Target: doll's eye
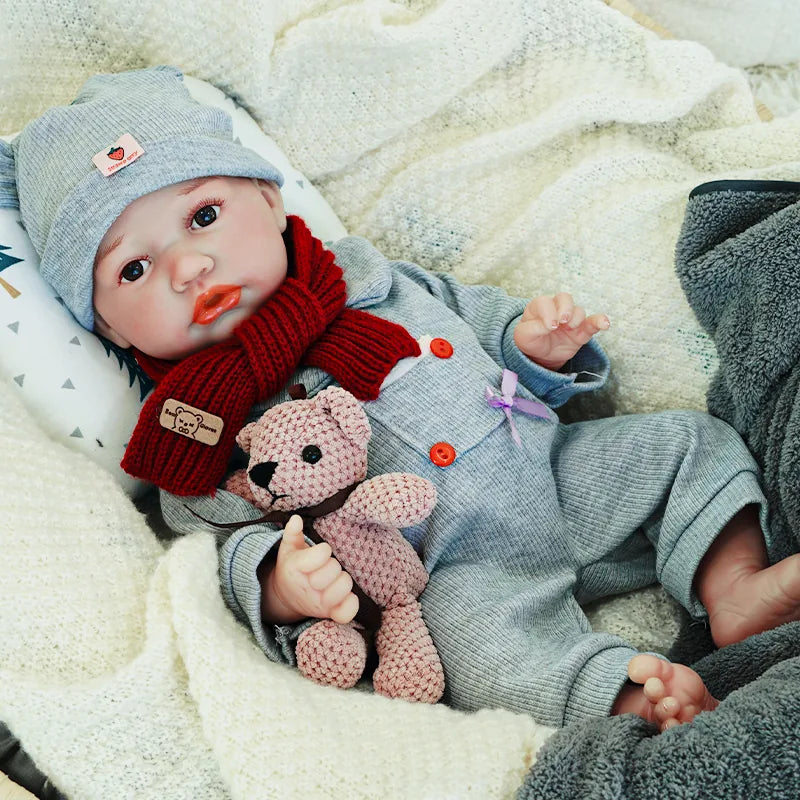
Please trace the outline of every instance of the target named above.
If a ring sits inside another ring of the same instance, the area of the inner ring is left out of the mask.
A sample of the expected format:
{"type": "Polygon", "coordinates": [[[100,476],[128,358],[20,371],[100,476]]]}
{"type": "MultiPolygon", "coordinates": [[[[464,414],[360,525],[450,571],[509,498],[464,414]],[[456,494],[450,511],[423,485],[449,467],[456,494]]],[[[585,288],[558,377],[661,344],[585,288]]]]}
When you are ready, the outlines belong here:
{"type": "Polygon", "coordinates": [[[210,226],[216,220],[220,209],[220,205],[206,205],[196,211],[192,218],[191,228],[196,229],[195,222],[199,228],[210,226]]]}
{"type": "Polygon", "coordinates": [[[120,280],[122,283],[133,282],[140,278],[150,266],[152,262],[148,259],[140,258],[126,264],[122,269],[120,275],[120,280]]]}
{"type": "Polygon", "coordinates": [[[302,452],[302,459],[306,462],[312,464],[317,463],[322,457],[321,449],[314,445],[307,445],[302,452]]]}

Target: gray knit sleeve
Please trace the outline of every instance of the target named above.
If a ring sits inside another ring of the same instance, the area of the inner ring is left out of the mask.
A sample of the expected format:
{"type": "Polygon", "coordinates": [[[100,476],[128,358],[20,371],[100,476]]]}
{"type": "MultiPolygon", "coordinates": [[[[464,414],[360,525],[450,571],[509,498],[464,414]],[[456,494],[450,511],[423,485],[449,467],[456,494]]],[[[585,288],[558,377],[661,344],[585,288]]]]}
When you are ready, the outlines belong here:
{"type": "Polygon", "coordinates": [[[481,345],[495,362],[517,373],[522,384],[551,407],[558,407],[577,394],[598,389],[605,384],[609,370],[609,361],[602,348],[594,339],[582,347],[561,371],[553,371],[540,366],[523,354],[516,345],[513,338],[514,329],[524,310],[527,301],[507,294],[502,288],[486,285],[463,285],[452,274],[429,272],[416,265],[406,262],[393,262],[392,267],[425,288],[461,317],[473,330],[481,345]]]}
{"type": "Polygon", "coordinates": [[[249,503],[235,494],[219,489],[214,496],[179,497],[164,491],[160,493],[162,514],[169,527],[177,533],[188,533],[200,530],[214,533],[222,543],[218,549],[220,586],[224,600],[236,617],[250,627],[258,644],[271,660],[294,664],[296,639],[311,622],[305,621],[297,625],[283,626],[264,624],[261,618],[261,588],[257,573],[258,566],[280,542],[281,530],[267,523],[257,523],[239,528],[231,534],[210,523],[244,521],[257,518],[261,513],[249,503]]]}

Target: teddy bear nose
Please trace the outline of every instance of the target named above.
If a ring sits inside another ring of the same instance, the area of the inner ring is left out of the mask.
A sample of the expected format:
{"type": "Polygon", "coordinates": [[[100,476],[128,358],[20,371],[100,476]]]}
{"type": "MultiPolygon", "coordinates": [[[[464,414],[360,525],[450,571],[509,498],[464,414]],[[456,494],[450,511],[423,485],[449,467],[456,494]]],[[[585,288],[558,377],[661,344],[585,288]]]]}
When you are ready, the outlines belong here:
{"type": "Polygon", "coordinates": [[[251,481],[258,486],[264,488],[268,488],[277,466],[277,462],[267,461],[255,465],[249,470],[248,474],[251,481]]]}

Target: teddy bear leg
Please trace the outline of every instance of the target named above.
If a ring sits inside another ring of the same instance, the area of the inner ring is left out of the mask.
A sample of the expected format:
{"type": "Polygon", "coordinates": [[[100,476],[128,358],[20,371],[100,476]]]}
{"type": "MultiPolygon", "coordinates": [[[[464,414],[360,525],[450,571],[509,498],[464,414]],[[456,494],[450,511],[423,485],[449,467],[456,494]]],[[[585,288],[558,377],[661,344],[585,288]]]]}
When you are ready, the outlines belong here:
{"type": "Polygon", "coordinates": [[[383,610],[380,627],[376,636],[376,649],[380,663],[373,676],[375,692],[391,697],[398,697],[414,701],[434,703],[440,699],[444,690],[444,678],[443,669],[433,642],[423,619],[420,604],[416,600],[406,605],[383,610]]]}
{"type": "Polygon", "coordinates": [[[353,687],[362,675],[365,668],[367,653],[365,638],[353,623],[342,625],[329,620],[320,620],[304,631],[298,639],[296,650],[297,665],[302,674],[319,684],[347,688],[353,687]]]}

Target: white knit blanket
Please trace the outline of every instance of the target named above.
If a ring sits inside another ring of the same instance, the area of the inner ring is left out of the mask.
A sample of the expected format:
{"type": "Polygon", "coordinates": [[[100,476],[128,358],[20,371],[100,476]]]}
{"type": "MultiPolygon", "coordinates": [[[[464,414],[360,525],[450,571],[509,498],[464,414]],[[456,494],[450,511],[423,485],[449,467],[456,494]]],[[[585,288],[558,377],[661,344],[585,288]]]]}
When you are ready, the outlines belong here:
{"type": "MultiPolygon", "coordinates": [[[[51,104],[68,102],[89,74],[170,62],[237,97],[323,193],[350,231],[370,237],[386,254],[453,271],[466,282],[495,282],[520,295],[567,290],[592,310],[608,312],[613,328],[603,336],[616,376],[610,395],[621,412],[701,406],[714,359],[711,343],[698,329],[673,275],[672,254],[688,190],[700,182],[725,177],[800,178],[800,116],[759,123],[745,77],[690,42],[661,41],[597,0],[296,0],[266,3],[255,0],[142,2],[124,14],[117,2],[0,1],[1,132],[12,132],[51,104]]],[[[49,441],[19,404],[11,386],[0,387],[0,575],[0,712],[46,772],[73,798],[491,798],[512,796],[548,731],[523,717],[492,709],[473,715],[314,686],[289,669],[268,662],[226,610],[218,592],[213,542],[201,535],[187,537],[165,551],[113,481],[83,458],[49,441]]]]}

